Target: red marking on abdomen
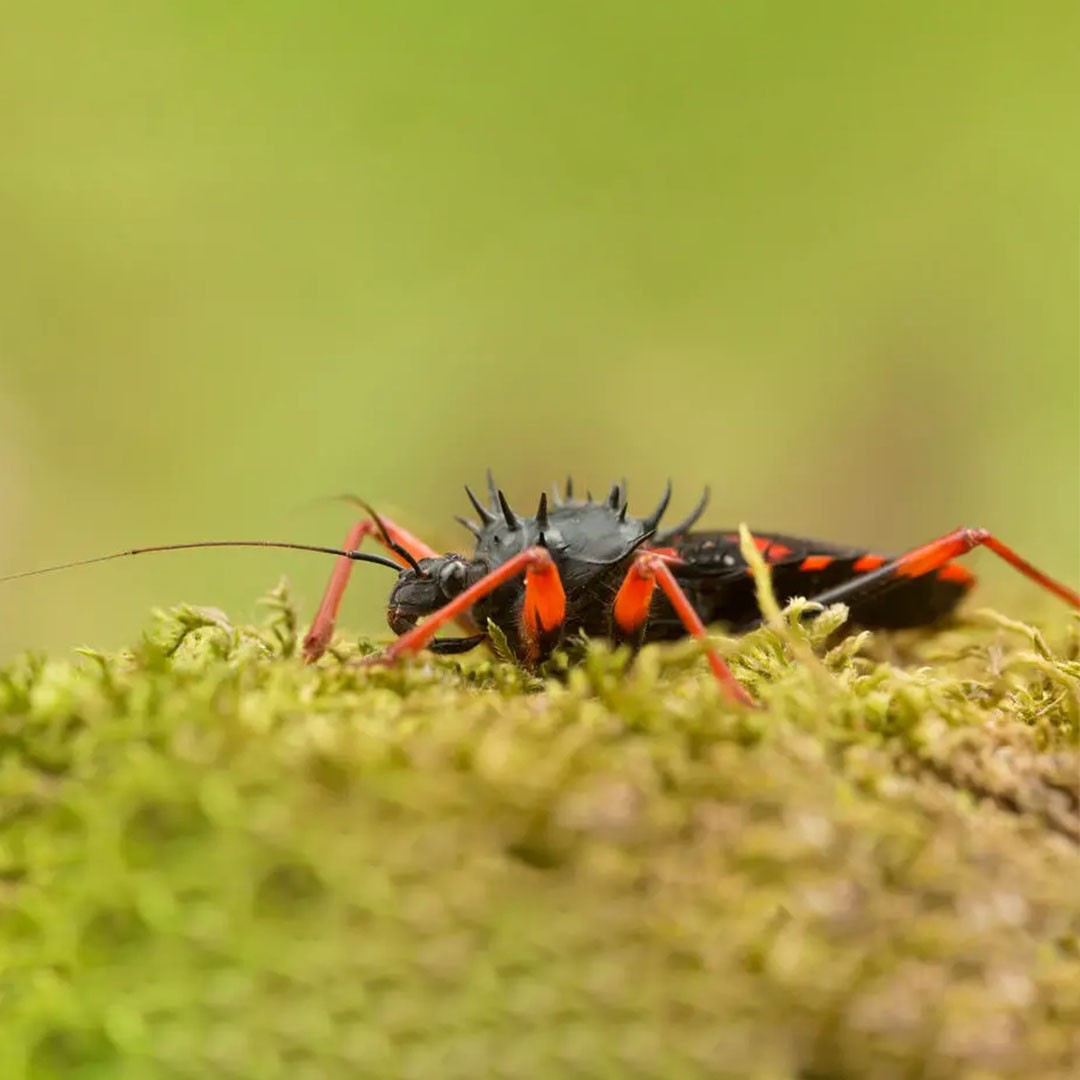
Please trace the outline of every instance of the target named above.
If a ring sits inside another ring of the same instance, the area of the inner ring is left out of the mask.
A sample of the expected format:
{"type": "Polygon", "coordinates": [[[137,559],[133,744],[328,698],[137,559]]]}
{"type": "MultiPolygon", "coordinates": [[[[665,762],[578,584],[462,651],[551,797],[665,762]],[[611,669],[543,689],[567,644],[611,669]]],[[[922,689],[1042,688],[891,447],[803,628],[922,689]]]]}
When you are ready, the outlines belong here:
{"type": "Polygon", "coordinates": [[[826,555],[814,555],[804,558],[799,567],[799,571],[808,572],[818,571],[826,568],[835,561],[835,557],[826,555]]]}
{"type": "Polygon", "coordinates": [[[860,573],[866,572],[880,568],[887,561],[883,556],[871,554],[866,554],[855,561],[853,568],[854,571],[860,573]]]}
{"type": "MultiPolygon", "coordinates": [[[[754,545],[761,554],[766,556],[769,563],[776,563],[792,554],[792,549],[778,540],[771,540],[767,537],[754,537],[754,545]]],[[[741,539],[738,532],[725,532],[724,539],[738,544],[741,539]]]]}

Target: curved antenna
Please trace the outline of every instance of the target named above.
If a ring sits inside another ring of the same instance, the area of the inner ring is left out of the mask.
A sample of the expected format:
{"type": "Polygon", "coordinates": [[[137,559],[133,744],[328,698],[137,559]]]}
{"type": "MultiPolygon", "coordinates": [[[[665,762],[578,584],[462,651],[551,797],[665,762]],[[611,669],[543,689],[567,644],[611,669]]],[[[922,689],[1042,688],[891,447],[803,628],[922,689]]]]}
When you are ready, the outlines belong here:
{"type": "Polygon", "coordinates": [[[344,502],[358,506],[368,514],[379,528],[382,540],[389,549],[397,554],[413,569],[423,577],[429,576],[422,570],[414,557],[402,546],[392,539],[383,521],[375,510],[365,501],[360,497],[351,493],[343,493],[311,500],[312,505],[318,502],[335,501],[344,502]]]}
{"type": "Polygon", "coordinates": [[[288,549],[347,557],[351,560],[366,562],[388,567],[399,573],[403,570],[400,565],[391,559],[375,554],[307,544],[260,540],[213,541],[147,546],[12,574],[0,577],[0,583],[143,554],[182,550],[231,547],[288,549]]]}
{"type": "Polygon", "coordinates": [[[672,527],[656,534],[653,543],[657,546],[662,546],[683,533],[695,524],[704,512],[710,496],[710,489],[706,486],[699,502],[685,519],[672,527]]]}
{"type": "Polygon", "coordinates": [[[642,522],[646,530],[655,530],[661,518],[669,505],[672,494],[672,487],[670,479],[665,483],[665,489],[661,497],[659,502],[651,514],[646,517],[642,522]]]}
{"type": "Polygon", "coordinates": [[[360,505],[369,515],[379,529],[382,541],[387,547],[401,558],[418,574],[422,577],[429,576],[420,566],[416,559],[405,547],[393,540],[383,521],[376,511],[368,503],[358,500],[360,505]]]}

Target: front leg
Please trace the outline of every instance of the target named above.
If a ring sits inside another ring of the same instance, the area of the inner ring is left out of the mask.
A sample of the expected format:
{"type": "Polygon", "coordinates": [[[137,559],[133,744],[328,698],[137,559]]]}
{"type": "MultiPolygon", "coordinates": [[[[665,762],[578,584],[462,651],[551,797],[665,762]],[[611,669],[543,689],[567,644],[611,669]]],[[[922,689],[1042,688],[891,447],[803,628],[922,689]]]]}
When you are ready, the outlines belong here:
{"type": "Polygon", "coordinates": [[[431,645],[438,631],[448,622],[465,614],[476,604],[502,585],[521,575],[525,576],[524,595],[519,626],[514,629],[525,660],[530,663],[537,662],[560,632],[565,619],[566,601],[564,589],[553,559],[545,547],[535,546],[522,551],[491,571],[427,618],[424,622],[405,633],[378,655],[367,659],[365,663],[391,663],[402,657],[415,655],[431,645]]]}

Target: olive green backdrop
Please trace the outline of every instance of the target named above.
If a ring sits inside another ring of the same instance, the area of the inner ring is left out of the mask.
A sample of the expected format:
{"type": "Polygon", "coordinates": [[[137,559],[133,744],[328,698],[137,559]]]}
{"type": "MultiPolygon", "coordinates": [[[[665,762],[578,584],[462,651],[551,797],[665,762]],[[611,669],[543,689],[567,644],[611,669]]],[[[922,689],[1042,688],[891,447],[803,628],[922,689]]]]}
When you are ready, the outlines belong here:
{"type": "MultiPolygon", "coordinates": [[[[572,469],[596,489],[625,473],[639,509],[671,474],[684,507],[705,481],[715,489],[711,522],[781,528],[893,549],[925,540],[959,523],[988,525],[1061,577],[1080,577],[1080,371],[1077,342],[1079,143],[1074,49],[1080,22],[1073,2],[905,4],[555,2],[153,3],[9,5],[0,37],[0,573],[142,543],[249,535],[339,543],[350,511],[310,499],[354,490],[449,550],[460,543],[461,482],[480,482],[489,462],[516,502],[533,503],[540,485],[572,469]]],[[[137,632],[149,606],[186,599],[247,616],[261,591],[286,572],[311,613],[329,565],[313,555],[220,552],[161,556],[0,586],[0,656],[24,647],[117,646],[137,632]]],[[[378,629],[389,580],[369,567],[346,610],[350,627],[378,629]]],[[[982,556],[990,597],[1031,596],[982,556]]]]}

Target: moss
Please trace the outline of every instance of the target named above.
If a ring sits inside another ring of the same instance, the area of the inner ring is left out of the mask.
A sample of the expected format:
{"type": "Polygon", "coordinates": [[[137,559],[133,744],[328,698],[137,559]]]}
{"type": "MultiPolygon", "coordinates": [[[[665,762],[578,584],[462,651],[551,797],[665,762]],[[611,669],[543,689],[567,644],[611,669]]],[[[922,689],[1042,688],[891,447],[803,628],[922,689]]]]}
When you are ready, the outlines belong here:
{"type": "Polygon", "coordinates": [[[635,661],[591,644],[578,665],[537,680],[496,659],[430,660],[384,671],[351,664],[372,643],[344,643],[313,669],[297,662],[297,620],[284,589],[276,589],[262,627],[236,627],[220,612],[183,608],[159,615],[131,652],[68,662],[25,656],[0,669],[0,1004],[4,1017],[0,1072],[5,1077],[646,1077],[1069,1077],[1080,1069],[1080,653],[1076,623],[1056,616],[1044,633],[985,612],[935,634],[837,636],[842,608],[798,619],[799,605],[749,637],[717,641],[765,708],[747,713],[724,702],[692,643],[648,649],[635,661]]]}

